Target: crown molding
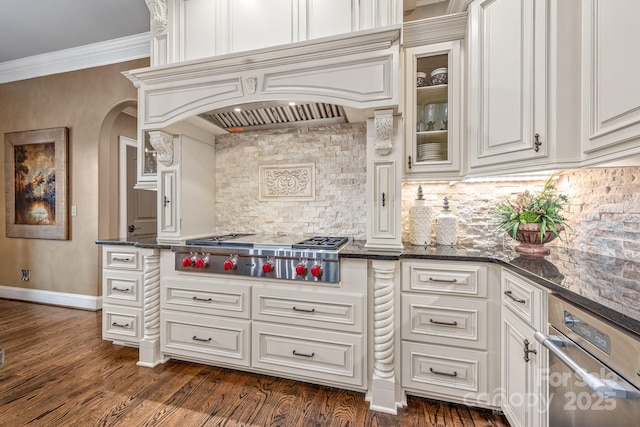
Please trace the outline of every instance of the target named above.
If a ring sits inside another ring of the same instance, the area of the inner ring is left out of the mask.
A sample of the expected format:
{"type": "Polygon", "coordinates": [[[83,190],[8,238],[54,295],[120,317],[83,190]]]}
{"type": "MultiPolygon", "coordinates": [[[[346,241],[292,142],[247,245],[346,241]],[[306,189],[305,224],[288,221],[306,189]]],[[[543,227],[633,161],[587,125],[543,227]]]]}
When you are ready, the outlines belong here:
{"type": "Polygon", "coordinates": [[[150,33],[144,33],[82,46],[0,63],[0,84],[32,78],[106,65],[147,57],[150,55],[150,33]]]}

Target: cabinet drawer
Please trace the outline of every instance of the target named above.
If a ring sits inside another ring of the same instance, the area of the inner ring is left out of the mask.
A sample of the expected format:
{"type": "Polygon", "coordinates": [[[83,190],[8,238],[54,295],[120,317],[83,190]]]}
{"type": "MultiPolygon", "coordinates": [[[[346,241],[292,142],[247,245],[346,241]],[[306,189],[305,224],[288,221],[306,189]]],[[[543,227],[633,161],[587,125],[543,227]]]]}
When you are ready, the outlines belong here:
{"type": "Polygon", "coordinates": [[[512,312],[535,330],[546,330],[546,326],[543,323],[543,319],[546,312],[544,305],[546,305],[546,293],[535,285],[513,274],[508,271],[504,270],[502,280],[502,302],[504,307],[508,307],[512,312]]]}
{"type": "Polygon", "coordinates": [[[436,293],[441,294],[462,295],[486,297],[487,293],[487,267],[479,265],[468,265],[459,263],[421,262],[410,261],[402,263],[402,290],[407,291],[436,293]]]}
{"type": "Polygon", "coordinates": [[[239,320],[196,314],[190,314],[167,311],[163,311],[161,317],[163,332],[161,336],[161,349],[163,353],[208,361],[221,362],[246,367],[250,365],[249,353],[250,321],[239,320]]]}
{"type": "Polygon", "coordinates": [[[103,334],[103,338],[108,340],[128,342],[138,344],[142,337],[142,309],[129,307],[117,306],[107,304],[103,304],[103,323],[102,328],[103,334]]]}
{"type": "Polygon", "coordinates": [[[116,246],[112,247],[106,245],[103,249],[103,268],[133,270],[141,270],[141,266],[140,255],[137,250],[123,246],[116,246]]]}
{"type": "Polygon", "coordinates": [[[250,315],[249,305],[250,301],[250,285],[229,281],[194,280],[184,279],[179,280],[167,279],[162,282],[161,307],[166,309],[205,314],[218,315],[229,317],[248,319],[250,315]]]}
{"type": "Polygon", "coordinates": [[[363,332],[363,311],[366,303],[363,295],[354,294],[322,292],[322,293],[280,288],[254,286],[252,298],[253,320],[270,321],[294,325],[314,327],[361,333],[363,332]]]}
{"type": "Polygon", "coordinates": [[[408,294],[402,294],[402,339],[441,344],[455,345],[479,349],[487,349],[487,321],[488,313],[487,302],[483,300],[408,294]]]}
{"type": "Polygon", "coordinates": [[[364,387],[364,375],[366,364],[363,353],[364,339],[363,335],[314,330],[312,329],[254,322],[252,334],[252,358],[254,367],[273,373],[278,372],[307,381],[330,384],[341,383],[360,388],[364,387]]]}
{"type": "Polygon", "coordinates": [[[487,393],[487,356],[485,352],[457,349],[432,345],[402,342],[402,385],[405,387],[436,394],[454,396],[460,398],[472,398],[471,394],[487,393]]]}
{"type": "Polygon", "coordinates": [[[142,307],[143,272],[138,272],[103,271],[103,298],[105,303],[125,305],[129,306],[142,307]]]}

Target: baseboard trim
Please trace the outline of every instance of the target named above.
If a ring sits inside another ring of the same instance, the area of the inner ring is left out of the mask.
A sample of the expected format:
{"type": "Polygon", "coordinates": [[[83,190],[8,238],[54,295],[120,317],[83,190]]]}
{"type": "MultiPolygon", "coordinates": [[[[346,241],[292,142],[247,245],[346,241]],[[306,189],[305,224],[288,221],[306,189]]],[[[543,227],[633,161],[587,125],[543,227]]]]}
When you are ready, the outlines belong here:
{"type": "Polygon", "coordinates": [[[96,311],[102,309],[102,297],[91,296],[78,294],[65,293],[42,290],[20,288],[16,287],[0,286],[0,298],[10,299],[61,306],[90,310],[96,311]]]}

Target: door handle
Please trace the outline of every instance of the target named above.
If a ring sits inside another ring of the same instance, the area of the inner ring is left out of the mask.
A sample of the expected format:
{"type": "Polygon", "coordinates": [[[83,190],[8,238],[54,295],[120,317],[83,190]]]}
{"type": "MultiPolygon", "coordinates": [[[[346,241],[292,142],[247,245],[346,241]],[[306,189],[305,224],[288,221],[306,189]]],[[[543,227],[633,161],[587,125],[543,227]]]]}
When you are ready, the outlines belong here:
{"type": "Polygon", "coordinates": [[[143,228],[141,227],[137,227],[133,225],[135,224],[132,224],[128,226],[128,231],[129,233],[133,233],[135,230],[143,228]]]}
{"type": "Polygon", "coordinates": [[[163,198],[163,207],[166,207],[170,202],[170,201],[165,195],[163,198]]]}
{"type": "Polygon", "coordinates": [[[558,337],[545,335],[539,332],[535,332],[534,337],[539,342],[545,347],[579,377],[581,381],[587,385],[590,389],[603,398],[614,397],[628,399],[638,399],[640,393],[635,392],[626,389],[615,381],[611,380],[602,379],[582,368],[579,364],[566,354],[561,351],[560,347],[557,343],[561,343],[560,345],[566,346],[564,342],[558,337]]]}

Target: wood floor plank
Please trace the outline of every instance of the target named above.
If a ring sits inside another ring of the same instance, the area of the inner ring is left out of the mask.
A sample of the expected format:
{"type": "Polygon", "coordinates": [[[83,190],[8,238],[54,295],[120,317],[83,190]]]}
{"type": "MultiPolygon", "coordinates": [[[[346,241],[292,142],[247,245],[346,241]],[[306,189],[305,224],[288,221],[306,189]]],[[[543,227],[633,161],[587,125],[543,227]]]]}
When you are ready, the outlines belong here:
{"type": "Polygon", "coordinates": [[[503,417],[490,411],[480,410],[409,396],[408,406],[395,415],[370,411],[362,393],[194,363],[171,360],[153,368],[137,367],[138,350],[113,344],[101,339],[101,313],[0,299],[0,348],[5,349],[5,364],[0,369],[0,426],[56,427],[61,426],[93,427],[98,426],[237,427],[309,427],[346,426],[386,427],[411,426],[440,427],[445,426],[502,427],[508,425],[503,417]]]}

